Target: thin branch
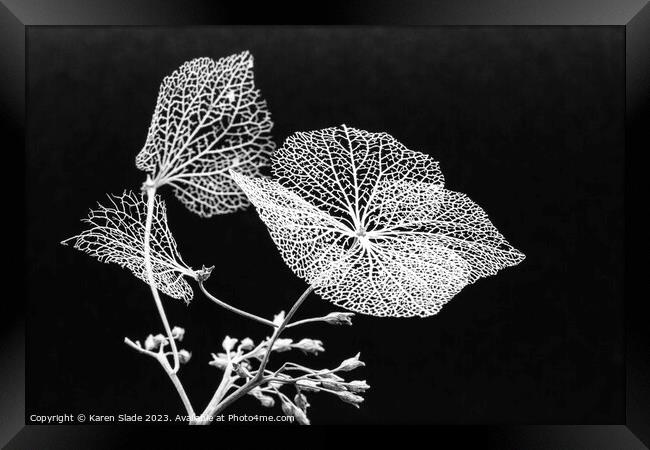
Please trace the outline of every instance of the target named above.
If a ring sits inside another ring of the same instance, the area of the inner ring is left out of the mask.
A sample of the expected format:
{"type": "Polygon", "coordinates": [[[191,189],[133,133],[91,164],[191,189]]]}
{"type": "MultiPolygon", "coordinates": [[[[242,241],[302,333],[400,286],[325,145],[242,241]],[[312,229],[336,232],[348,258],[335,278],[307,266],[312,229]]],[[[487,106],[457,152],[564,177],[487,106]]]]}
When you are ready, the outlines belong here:
{"type": "MultiPolygon", "coordinates": [[[[190,419],[194,417],[195,413],[188,397],[181,382],[176,373],[170,370],[166,370],[167,375],[168,375],[175,387],[183,403],[187,413],[190,419]]],[[[165,363],[168,364],[165,357],[165,363]]]]}
{"type": "Polygon", "coordinates": [[[145,226],[144,245],[144,260],[147,279],[157,308],[165,329],[166,334],[172,348],[174,364],[172,371],[175,374],[178,370],[180,365],[179,361],[179,357],[175,342],[172,335],[171,328],[167,319],[153,275],[153,270],[151,262],[151,258],[150,239],[155,201],[156,187],[150,184],[150,178],[149,176],[146,184],[147,200],[147,213],[145,226]]]}
{"type": "Polygon", "coordinates": [[[222,307],[230,311],[248,318],[264,324],[265,325],[275,328],[278,326],[271,321],[247,312],[239,309],[228,304],[220,300],[208,292],[205,287],[202,281],[198,281],[199,286],[204,295],[217,304],[222,307]]]}
{"type": "Polygon", "coordinates": [[[139,352],[150,356],[157,359],[157,354],[148,350],[147,350],[140,345],[139,341],[135,343],[127,337],[125,337],[124,340],[125,343],[130,346],[134,349],[139,352]]]}
{"type": "Polygon", "coordinates": [[[288,324],[286,328],[291,328],[300,325],[313,322],[321,322],[325,321],[326,317],[327,316],[321,316],[323,317],[309,318],[301,320],[288,324]]]}
{"type": "MultiPolygon", "coordinates": [[[[124,342],[137,351],[146,355],[150,356],[158,361],[174,385],[182,401],[188,415],[191,418],[195,416],[194,410],[182,384],[175,371],[171,367],[164,353],[160,351],[156,353],[143,348],[139,341],[135,343],[127,337],[125,337],[124,342]]],[[[161,343],[161,351],[163,347],[161,343]]]]}
{"type": "Polygon", "coordinates": [[[300,306],[314,289],[312,286],[309,286],[295,303],[285,317],[282,323],[275,329],[271,338],[266,346],[267,350],[262,360],[255,376],[219,403],[211,401],[199,419],[192,424],[203,425],[209,424],[211,418],[217,415],[231,404],[248,393],[254,388],[265,382],[264,373],[270,357],[274,344],[300,306]]]}

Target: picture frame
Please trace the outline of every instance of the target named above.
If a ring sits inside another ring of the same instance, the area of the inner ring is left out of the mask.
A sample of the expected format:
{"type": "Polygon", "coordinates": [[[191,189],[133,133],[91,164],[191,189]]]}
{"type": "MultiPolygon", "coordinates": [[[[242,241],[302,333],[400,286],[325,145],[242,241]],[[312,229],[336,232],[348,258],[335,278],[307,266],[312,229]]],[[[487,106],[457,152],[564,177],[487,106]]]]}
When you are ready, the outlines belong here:
{"type": "MultiPolygon", "coordinates": [[[[3,77],[0,100],[6,148],[13,148],[20,167],[24,166],[25,122],[29,96],[26,82],[27,56],[30,49],[29,30],[38,27],[204,27],[234,25],[292,25],[308,23],[314,25],[413,27],[558,27],[566,26],[615,27],[624,35],[625,48],[619,49],[625,61],[625,79],[621,81],[620,94],[625,96],[625,151],[625,252],[620,261],[624,268],[625,295],[624,306],[625,414],[620,423],[602,424],[527,424],[427,425],[425,431],[443,442],[452,442],[457,446],[493,448],[538,448],[643,449],[650,445],[650,333],[646,324],[649,308],[632,286],[638,269],[632,262],[633,256],[641,251],[633,245],[635,232],[631,227],[631,194],[636,192],[633,161],[649,147],[648,121],[650,112],[650,5],[642,1],[625,1],[594,5],[584,1],[568,1],[562,4],[539,5],[528,1],[513,3],[504,1],[481,2],[479,7],[468,2],[429,3],[422,1],[397,2],[379,1],[330,2],[321,7],[317,17],[304,9],[270,4],[254,10],[240,4],[220,2],[193,2],[189,5],[178,1],[152,2],[88,2],[58,0],[46,3],[5,1],[0,6],[0,55],[3,77]]],[[[1,354],[3,418],[0,422],[0,442],[8,448],[43,448],[47,442],[50,448],[111,448],[127,444],[139,430],[109,425],[68,425],[64,426],[26,425],[25,392],[30,387],[25,384],[26,351],[25,328],[29,320],[25,303],[30,299],[22,298],[5,305],[7,321],[1,354]]],[[[157,439],[181,441],[193,430],[161,430],[157,439]]],[[[25,211],[24,198],[17,194],[8,199],[11,210],[25,211]]],[[[29,240],[28,224],[17,227],[16,235],[29,240]]],[[[25,283],[38,282],[26,278],[24,269],[15,276],[25,283]]],[[[24,264],[29,265],[33,262],[24,258],[24,264]]]]}

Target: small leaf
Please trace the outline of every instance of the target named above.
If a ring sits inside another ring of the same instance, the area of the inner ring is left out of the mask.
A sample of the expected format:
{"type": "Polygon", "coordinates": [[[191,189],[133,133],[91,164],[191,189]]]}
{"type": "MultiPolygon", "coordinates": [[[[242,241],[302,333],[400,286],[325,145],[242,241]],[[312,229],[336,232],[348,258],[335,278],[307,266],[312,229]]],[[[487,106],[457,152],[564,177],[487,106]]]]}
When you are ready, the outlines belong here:
{"type": "MultiPolygon", "coordinates": [[[[144,236],[147,205],[144,194],[140,195],[129,191],[119,195],[108,195],[109,202],[107,206],[98,204],[98,208],[90,211],[88,218],[83,220],[91,227],[78,235],[61,242],[65,244],[73,241],[74,248],[94,256],[101,262],[117,264],[128,269],[138,278],[147,282],[147,278],[144,260],[144,236]]],[[[188,304],[194,295],[184,276],[193,277],[193,272],[183,261],[177,249],[177,245],[168,226],[165,205],[160,196],[155,196],[153,218],[150,238],[151,262],[155,284],[160,291],[174,298],[182,299],[188,304]]]]}

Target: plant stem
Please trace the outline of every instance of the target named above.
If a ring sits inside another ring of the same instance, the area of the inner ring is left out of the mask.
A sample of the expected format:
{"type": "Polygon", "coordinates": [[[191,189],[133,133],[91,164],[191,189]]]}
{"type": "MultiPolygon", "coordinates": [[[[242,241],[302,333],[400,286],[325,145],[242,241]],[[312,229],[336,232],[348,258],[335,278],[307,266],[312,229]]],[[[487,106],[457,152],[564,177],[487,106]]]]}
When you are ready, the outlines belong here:
{"type": "Polygon", "coordinates": [[[171,380],[175,387],[182,401],[187,413],[191,420],[195,415],[193,408],[189,399],[182,384],[179,379],[177,373],[172,370],[167,361],[166,357],[163,356],[163,361],[160,361],[167,374],[171,380]]]}
{"type": "Polygon", "coordinates": [[[286,327],[290,321],[293,316],[312,291],[313,291],[315,287],[309,286],[303,293],[293,306],[286,316],[281,324],[275,331],[268,345],[268,349],[259,367],[257,375],[261,378],[265,369],[270,357],[274,344],[286,327]]]}
{"type": "MultiPolygon", "coordinates": [[[[288,324],[292,317],[314,288],[310,285],[295,303],[282,322],[275,330],[266,347],[266,352],[262,360],[255,376],[234,392],[222,401],[215,395],[202,414],[200,418],[191,424],[202,425],[206,425],[210,423],[212,418],[217,415],[234,402],[264,382],[264,372],[268,363],[274,344],[288,324]]],[[[224,372],[224,377],[228,376],[224,372]]]]}
{"type": "Polygon", "coordinates": [[[286,328],[292,328],[292,327],[308,323],[315,322],[320,322],[324,321],[326,317],[324,315],[323,317],[309,318],[301,320],[288,324],[286,328]]]}
{"type": "Polygon", "coordinates": [[[182,384],[179,379],[176,372],[173,371],[166,357],[161,352],[157,353],[147,350],[141,346],[139,342],[135,343],[125,336],[124,342],[136,350],[142,353],[152,357],[159,362],[174,385],[182,401],[188,415],[191,418],[195,416],[194,410],[182,384]]]}
{"type": "Polygon", "coordinates": [[[231,363],[228,363],[227,367],[226,367],[221,381],[213,396],[201,417],[193,417],[188,424],[193,425],[202,425],[209,424],[214,416],[212,415],[206,415],[206,412],[211,405],[217,405],[221,400],[230,387],[233,379],[231,375],[232,367],[231,363]]]}
{"type": "Polygon", "coordinates": [[[171,369],[174,374],[179,370],[179,357],[174,338],[173,338],[170,326],[165,313],[153,275],[153,269],[151,263],[151,255],[150,242],[151,232],[155,202],[156,189],[155,185],[150,185],[149,177],[146,184],[147,200],[147,213],[145,226],[144,245],[144,261],[147,278],[154,300],[165,329],[173,354],[174,365],[171,369]]]}
{"type": "Polygon", "coordinates": [[[202,292],[211,300],[220,306],[230,311],[248,318],[272,327],[274,328],[278,327],[272,321],[265,319],[232,306],[222,301],[215,297],[206,290],[202,281],[198,281],[198,284],[202,292]]]}

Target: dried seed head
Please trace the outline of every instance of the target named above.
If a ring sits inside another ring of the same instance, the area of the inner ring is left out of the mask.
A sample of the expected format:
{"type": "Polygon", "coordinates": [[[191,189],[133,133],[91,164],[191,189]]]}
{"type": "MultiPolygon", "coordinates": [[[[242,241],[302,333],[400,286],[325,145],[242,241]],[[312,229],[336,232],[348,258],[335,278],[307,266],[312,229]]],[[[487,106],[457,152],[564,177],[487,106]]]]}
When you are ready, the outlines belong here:
{"type": "Polygon", "coordinates": [[[352,325],[351,319],[354,315],[354,313],[338,312],[333,312],[324,317],[324,322],[335,325],[352,325]]]}
{"type": "Polygon", "coordinates": [[[347,389],[352,392],[357,393],[362,393],[371,387],[365,382],[367,381],[364,380],[356,380],[349,382],[347,385],[347,389]]]}
{"type": "Polygon", "coordinates": [[[365,366],[365,363],[359,360],[360,354],[359,352],[357,355],[356,355],[352,358],[347,359],[342,362],[339,367],[338,370],[343,371],[351,371],[357,368],[365,366]]]}
{"type": "Polygon", "coordinates": [[[305,338],[298,342],[299,343],[294,344],[294,348],[300,349],[305,353],[310,353],[316,355],[320,352],[325,352],[322,341],[306,338],[305,338]]]}
{"type": "Polygon", "coordinates": [[[360,396],[346,391],[342,391],[337,393],[337,394],[341,400],[347,403],[349,403],[359,408],[359,404],[360,404],[364,401],[363,397],[360,396]]]}

